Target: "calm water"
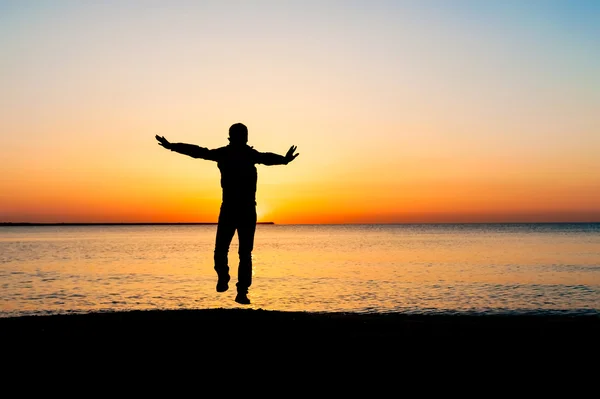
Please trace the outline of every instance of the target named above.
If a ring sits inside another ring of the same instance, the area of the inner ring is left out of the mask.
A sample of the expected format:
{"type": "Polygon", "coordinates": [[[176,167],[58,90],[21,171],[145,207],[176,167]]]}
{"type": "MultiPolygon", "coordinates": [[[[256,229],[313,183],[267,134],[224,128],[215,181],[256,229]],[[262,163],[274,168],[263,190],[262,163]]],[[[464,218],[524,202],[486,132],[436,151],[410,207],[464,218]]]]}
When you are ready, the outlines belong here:
{"type": "MultiPolygon", "coordinates": [[[[473,225],[258,225],[254,255],[254,281],[250,291],[251,307],[273,310],[314,311],[436,313],[547,313],[600,314],[600,224],[477,224],[473,225]]],[[[44,226],[40,227],[0,227],[0,316],[139,309],[216,308],[240,307],[234,302],[235,286],[231,284],[228,293],[215,293],[216,278],[212,258],[216,226],[44,226]]],[[[237,242],[235,237],[231,247],[232,283],[237,279],[237,242]]]]}

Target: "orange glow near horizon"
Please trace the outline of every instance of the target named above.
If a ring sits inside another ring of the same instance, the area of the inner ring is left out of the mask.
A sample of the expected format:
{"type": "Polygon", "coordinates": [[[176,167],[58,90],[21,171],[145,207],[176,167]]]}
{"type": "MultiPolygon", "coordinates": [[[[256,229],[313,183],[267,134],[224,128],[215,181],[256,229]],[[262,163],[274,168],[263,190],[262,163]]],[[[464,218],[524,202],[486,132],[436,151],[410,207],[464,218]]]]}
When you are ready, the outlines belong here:
{"type": "MultiPolygon", "coordinates": [[[[536,187],[529,190],[525,187],[484,185],[424,184],[420,187],[400,186],[387,189],[368,183],[363,187],[343,184],[322,186],[306,184],[296,186],[292,183],[267,185],[261,186],[259,177],[257,214],[259,221],[270,221],[283,224],[358,223],[429,223],[464,222],[497,222],[600,221],[600,213],[594,207],[599,196],[586,196],[571,192],[567,197],[559,189],[551,187],[536,187]]],[[[220,190],[217,183],[206,184],[204,191],[184,182],[167,182],[153,184],[141,181],[117,184],[121,188],[97,187],[92,182],[80,185],[75,192],[69,191],[67,182],[63,187],[50,183],[48,189],[39,186],[37,192],[13,191],[20,200],[13,204],[2,199],[2,209],[11,215],[2,219],[9,222],[216,222],[220,204],[220,190]]]]}
{"type": "MultiPolygon", "coordinates": [[[[288,166],[259,166],[257,209],[259,220],[285,224],[356,223],[399,223],[600,221],[600,185],[593,173],[586,173],[581,163],[564,161],[564,167],[557,170],[551,162],[538,161],[529,165],[516,162],[512,165],[462,158],[456,162],[410,159],[410,155],[396,160],[373,154],[357,164],[334,156],[322,159],[310,154],[311,147],[306,143],[304,148],[299,145],[300,156],[288,166]],[[314,165],[331,161],[329,165],[314,165]]],[[[164,150],[153,142],[150,134],[129,159],[128,151],[101,150],[113,156],[124,156],[120,164],[105,163],[101,155],[95,163],[85,161],[86,156],[70,160],[68,156],[47,161],[53,167],[47,170],[36,164],[16,159],[23,167],[15,175],[3,177],[3,194],[0,198],[1,222],[216,222],[220,203],[219,171],[214,162],[191,158],[164,150]]]]}

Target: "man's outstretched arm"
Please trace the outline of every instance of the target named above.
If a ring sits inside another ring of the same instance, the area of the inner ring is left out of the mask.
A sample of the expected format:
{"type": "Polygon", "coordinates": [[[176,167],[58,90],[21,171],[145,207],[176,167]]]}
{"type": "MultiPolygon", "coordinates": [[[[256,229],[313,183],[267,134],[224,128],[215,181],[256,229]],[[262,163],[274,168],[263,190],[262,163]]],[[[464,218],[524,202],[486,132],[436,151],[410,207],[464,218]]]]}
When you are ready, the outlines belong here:
{"type": "Polygon", "coordinates": [[[296,146],[291,146],[285,156],[277,154],[267,152],[263,153],[258,152],[258,163],[266,165],[286,165],[290,162],[294,160],[299,154],[294,154],[297,148],[296,146]]]}
{"type": "Polygon", "coordinates": [[[157,135],[155,136],[159,143],[158,144],[167,149],[176,152],[195,158],[199,158],[209,160],[217,161],[215,151],[195,145],[183,143],[170,143],[166,138],[157,135]]]}

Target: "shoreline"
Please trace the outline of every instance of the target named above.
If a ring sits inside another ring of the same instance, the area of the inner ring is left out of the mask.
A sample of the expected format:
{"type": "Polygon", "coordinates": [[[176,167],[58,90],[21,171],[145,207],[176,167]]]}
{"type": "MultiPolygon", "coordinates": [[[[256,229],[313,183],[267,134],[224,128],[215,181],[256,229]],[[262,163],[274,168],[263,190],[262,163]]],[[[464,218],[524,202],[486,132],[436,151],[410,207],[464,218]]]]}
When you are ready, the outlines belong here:
{"type": "Polygon", "coordinates": [[[491,338],[500,336],[516,338],[539,338],[541,333],[547,338],[558,338],[562,340],[571,335],[580,339],[600,337],[600,318],[598,314],[583,315],[529,314],[513,315],[501,314],[491,315],[447,314],[362,313],[278,311],[280,310],[215,308],[206,309],[108,311],[87,313],[14,316],[0,318],[0,335],[16,337],[31,335],[39,338],[69,334],[95,334],[118,330],[122,333],[147,335],[192,332],[201,335],[218,336],[230,330],[252,325],[254,335],[267,336],[276,331],[290,335],[302,335],[306,338],[321,339],[337,335],[341,338],[373,338],[392,339],[400,336],[427,337],[482,337],[491,338]],[[211,325],[212,329],[205,329],[205,325],[211,325]]]}

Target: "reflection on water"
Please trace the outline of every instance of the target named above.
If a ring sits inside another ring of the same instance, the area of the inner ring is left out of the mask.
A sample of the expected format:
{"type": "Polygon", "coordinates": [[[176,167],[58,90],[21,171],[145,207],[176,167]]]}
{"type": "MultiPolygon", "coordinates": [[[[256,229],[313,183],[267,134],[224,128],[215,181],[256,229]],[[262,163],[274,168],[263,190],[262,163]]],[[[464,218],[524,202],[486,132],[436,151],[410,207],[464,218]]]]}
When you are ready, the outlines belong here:
{"type": "MultiPolygon", "coordinates": [[[[367,312],[551,312],[560,311],[600,313],[600,225],[596,224],[489,225],[379,225],[301,226],[258,225],[254,256],[254,282],[251,289],[252,307],[274,310],[367,312]]],[[[100,310],[195,308],[221,308],[240,307],[233,301],[234,289],[221,295],[215,292],[216,277],[212,262],[215,226],[110,226],[0,227],[0,315],[100,310]]],[[[237,244],[234,238],[230,256],[233,282],[236,278],[237,244]]]]}

